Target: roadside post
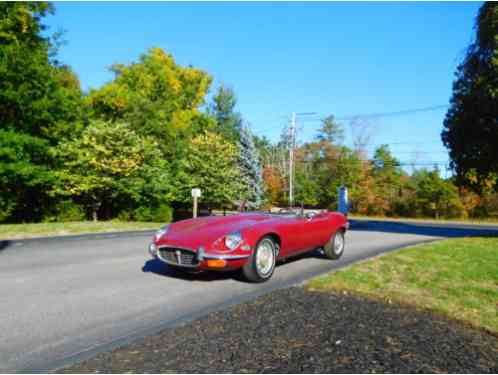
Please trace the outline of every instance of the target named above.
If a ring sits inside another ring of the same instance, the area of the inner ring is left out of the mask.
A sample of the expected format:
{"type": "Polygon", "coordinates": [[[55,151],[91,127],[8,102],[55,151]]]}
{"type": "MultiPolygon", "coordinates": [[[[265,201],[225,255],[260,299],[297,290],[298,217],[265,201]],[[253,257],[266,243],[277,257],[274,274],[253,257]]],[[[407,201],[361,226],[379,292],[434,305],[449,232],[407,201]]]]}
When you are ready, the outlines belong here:
{"type": "Polygon", "coordinates": [[[342,186],[338,188],[338,211],[347,216],[348,212],[349,205],[348,202],[348,194],[347,187],[343,186],[342,186]]]}
{"type": "Polygon", "coordinates": [[[193,188],[191,192],[193,199],[193,218],[196,218],[197,216],[198,205],[197,202],[198,198],[201,197],[201,189],[197,188],[193,188]]]}

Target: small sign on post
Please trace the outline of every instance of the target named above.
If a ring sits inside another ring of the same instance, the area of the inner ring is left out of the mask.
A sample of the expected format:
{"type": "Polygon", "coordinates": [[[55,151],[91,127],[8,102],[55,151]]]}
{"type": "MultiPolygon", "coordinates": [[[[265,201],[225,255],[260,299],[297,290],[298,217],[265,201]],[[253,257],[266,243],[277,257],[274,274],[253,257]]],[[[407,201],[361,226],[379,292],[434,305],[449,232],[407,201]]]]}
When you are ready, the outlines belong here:
{"type": "Polygon", "coordinates": [[[197,216],[197,209],[198,211],[197,205],[198,207],[197,202],[198,198],[201,197],[201,189],[197,188],[193,188],[191,192],[193,199],[193,218],[196,218],[197,216]]]}

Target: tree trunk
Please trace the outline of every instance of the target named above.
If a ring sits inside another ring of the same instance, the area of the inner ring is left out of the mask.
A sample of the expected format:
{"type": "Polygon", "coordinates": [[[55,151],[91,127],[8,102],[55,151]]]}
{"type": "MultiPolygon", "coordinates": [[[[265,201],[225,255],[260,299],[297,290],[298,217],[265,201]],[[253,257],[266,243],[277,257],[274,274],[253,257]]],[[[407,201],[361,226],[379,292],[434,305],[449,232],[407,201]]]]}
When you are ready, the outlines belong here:
{"type": "Polygon", "coordinates": [[[97,222],[98,220],[98,212],[101,206],[101,202],[96,202],[92,204],[92,216],[93,222],[97,222]]]}

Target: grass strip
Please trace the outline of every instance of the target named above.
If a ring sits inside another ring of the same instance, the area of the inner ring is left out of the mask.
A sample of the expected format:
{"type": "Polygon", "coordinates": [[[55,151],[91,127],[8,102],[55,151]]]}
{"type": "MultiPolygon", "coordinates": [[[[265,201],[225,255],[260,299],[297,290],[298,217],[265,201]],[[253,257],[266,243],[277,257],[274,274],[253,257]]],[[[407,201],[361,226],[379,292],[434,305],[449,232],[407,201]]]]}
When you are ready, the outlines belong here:
{"type": "Polygon", "coordinates": [[[452,239],[412,247],[361,262],[344,269],[318,277],[310,281],[306,286],[309,290],[350,292],[390,302],[396,302],[413,305],[420,308],[430,310],[498,334],[498,238],[486,238],[480,237],[452,239]]]}
{"type": "Polygon", "coordinates": [[[109,232],[128,231],[153,229],[157,229],[162,225],[161,223],[143,222],[100,221],[96,222],[88,221],[83,222],[45,223],[13,224],[4,224],[0,225],[0,239],[6,240],[11,239],[20,239],[37,237],[69,235],[76,234],[109,232]]]}

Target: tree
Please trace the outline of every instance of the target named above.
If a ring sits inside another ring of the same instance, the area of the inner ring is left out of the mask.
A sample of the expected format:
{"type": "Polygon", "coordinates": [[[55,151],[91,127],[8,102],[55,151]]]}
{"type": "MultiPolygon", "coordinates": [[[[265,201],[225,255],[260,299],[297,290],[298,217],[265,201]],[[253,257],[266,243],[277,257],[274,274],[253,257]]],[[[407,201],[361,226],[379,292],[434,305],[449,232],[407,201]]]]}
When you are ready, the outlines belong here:
{"type": "Polygon", "coordinates": [[[442,139],[450,154],[452,168],[456,171],[457,183],[479,191],[480,183],[471,183],[468,179],[469,171],[474,170],[479,181],[488,178],[490,174],[498,173],[498,37],[498,4],[494,2],[486,2],[480,7],[475,27],[475,39],[468,49],[464,60],[457,69],[450,106],[445,118],[442,139]]]}
{"type": "Polygon", "coordinates": [[[221,135],[211,132],[205,132],[198,135],[191,140],[188,149],[188,157],[182,160],[182,165],[175,189],[178,191],[179,196],[178,200],[188,203],[191,203],[191,188],[200,188],[202,191],[202,196],[200,202],[212,207],[215,206],[233,205],[235,201],[239,198],[241,191],[241,178],[240,169],[238,165],[238,150],[236,146],[226,141],[221,135]]]}
{"type": "Polygon", "coordinates": [[[232,88],[222,85],[218,89],[212,100],[213,100],[208,112],[215,118],[217,125],[217,132],[222,135],[227,139],[234,143],[238,142],[242,126],[242,119],[240,113],[235,111],[237,100],[235,93],[232,88]]]}
{"type": "Polygon", "coordinates": [[[161,157],[157,144],[153,139],[137,135],[128,124],[107,122],[99,120],[93,120],[80,137],[62,142],[53,151],[55,155],[61,162],[61,167],[56,173],[59,181],[54,190],[54,194],[73,197],[80,200],[88,208],[94,221],[98,219],[100,209],[106,203],[110,203],[115,200],[128,200],[134,202],[139,202],[143,199],[141,193],[146,192],[150,196],[157,196],[162,195],[164,200],[168,201],[168,172],[167,165],[161,157]]]}
{"type": "Polygon", "coordinates": [[[0,129],[0,221],[20,222],[25,220],[30,221],[38,221],[42,219],[45,211],[50,204],[49,197],[45,191],[50,189],[56,178],[49,166],[50,160],[48,153],[49,146],[47,140],[10,130],[0,129]]]}
{"type": "Polygon", "coordinates": [[[115,79],[97,90],[91,91],[87,99],[93,110],[94,115],[105,120],[118,120],[126,122],[140,135],[155,137],[163,154],[169,159],[178,159],[185,149],[185,143],[198,128],[194,125],[207,122],[199,118],[203,116],[199,111],[199,107],[203,104],[212,79],[205,71],[191,67],[183,67],[177,64],[172,56],[159,48],[152,48],[146,53],[140,56],[139,61],[129,65],[115,64],[111,69],[115,75],[115,79]]]}
{"type": "Polygon", "coordinates": [[[352,140],[354,147],[355,152],[363,159],[366,159],[367,155],[367,149],[372,139],[374,132],[373,127],[373,123],[368,118],[360,116],[356,116],[349,121],[349,126],[351,133],[352,140]]]}
{"type": "Polygon", "coordinates": [[[348,187],[351,191],[357,187],[360,176],[361,166],[361,161],[356,153],[344,146],[336,146],[327,141],[320,141],[305,144],[297,149],[295,153],[296,157],[296,191],[302,203],[307,205],[316,206],[327,207],[335,209],[338,201],[338,188],[343,185],[348,187]]]}
{"type": "Polygon", "coordinates": [[[241,171],[242,185],[242,199],[248,208],[256,208],[260,207],[263,201],[263,183],[262,172],[259,153],[253,140],[253,136],[248,126],[242,126],[240,130],[239,155],[239,166],[241,171]]]}
{"type": "Polygon", "coordinates": [[[359,190],[362,174],[362,161],[355,152],[346,147],[341,147],[337,152],[335,158],[331,152],[325,162],[326,168],[320,171],[319,180],[319,184],[322,189],[320,197],[320,201],[327,205],[328,207],[336,209],[338,200],[338,188],[341,186],[347,186],[350,192],[351,200],[360,194],[355,193],[359,190]]]}
{"type": "Polygon", "coordinates": [[[333,115],[330,115],[323,119],[322,122],[321,127],[318,132],[317,136],[317,140],[323,142],[328,142],[332,144],[337,144],[337,145],[341,144],[344,140],[344,131],[340,124],[336,122],[333,115]]]}
{"type": "Polygon", "coordinates": [[[374,187],[376,191],[376,214],[384,215],[387,213],[391,213],[393,208],[393,203],[401,186],[401,176],[404,175],[397,159],[393,157],[387,145],[382,145],[375,150],[372,162],[372,176],[374,180],[374,187]]]}
{"type": "Polygon", "coordinates": [[[48,2],[42,1],[38,2],[30,1],[25,2],[17,2],[9,3],[5,2],[0,4],[0,39],[3,45],[8,44],[26,44],[28,47],[37,48],[43,43],[47,42],[47,39],[41,36],[41,32],[46,30],[46,26],[41,23],[41,19],[49,14],[53,13],[53,6],[48,2]]]}
{"type": "Polygon", "coordinates": [[[260,160],[259,161],[263,168],[269,164],[271,164],[271,160],[270,162],[273,146],[271,142],[266,136],[258,137],[257,135],[253,135],[253,139],[255,146],[258,151],[259,156],[260,160]]]}
{"type": "Polygon", "coordinates": [[[317,183],[316,179],[311,178],[304,165],[296,166],[295,175],[295,199],[296,203],[305,206],[309,206],[314,207],[318,205],[319,201],[319,193],[320,187],[317,183]]]}
{"type": "Polygon", "coordinates": [[[45,26],[40,22],[42,18],[54,10],[48,3],[12,2],[0,4],[0,123],[3,128],[12,129],[31,135],[50,139],[53,143],[57,141],[57,129],[62,123],[69,124],[79,120],[81,101],[81,91],[78,85],[71,85],[65,84],[63,75],[71,74],[69,67],[53,65],[50,60],[52,46],[49,39],[41,36],[41,31],[45,30],[45,26]]]}
{"type": "Polygon", "coordinates": [[[53,181],[53,162],[49,156],[49,149],[58,142],[61,137],[72,134],[82,121],[82,95],[77,78],[70,69],[53,61],[54,51],[50,38],[41,35],[46,29],[41,20],[53,11],[53,7],[47,2],[1,2],[0,7],[0,125],[1,129],[0,156],[0,169],[3,173],[0,191],[0,202],[5,202],[0,220],[11,221],[36,221],[42,219],[44,211],[50,204],[50,198],[47,194],[53,181]]]}
{"type": "Polygon", "coordinates": [[[463,206],[458,195],[458,188],[449,181],[441,178],[439,170],[436,167],[432,172],[424,169],[416,172],[413,177],[416,188],[415,199],[416,197],[416,211],[423,216],[431,216],[437,219],[441,216],[452,217],[459,217],[463,216],[464,212],[463,206]]]}
{"type": "Polygon", "coordinates": [[[271,205],[277,205],[282,199],[282,194],[284,187],[284,181],[277,169],[269,165],[263,168],[263,173],[262,173],[265,186],[266,198],[265,200],[271,205]]]}

